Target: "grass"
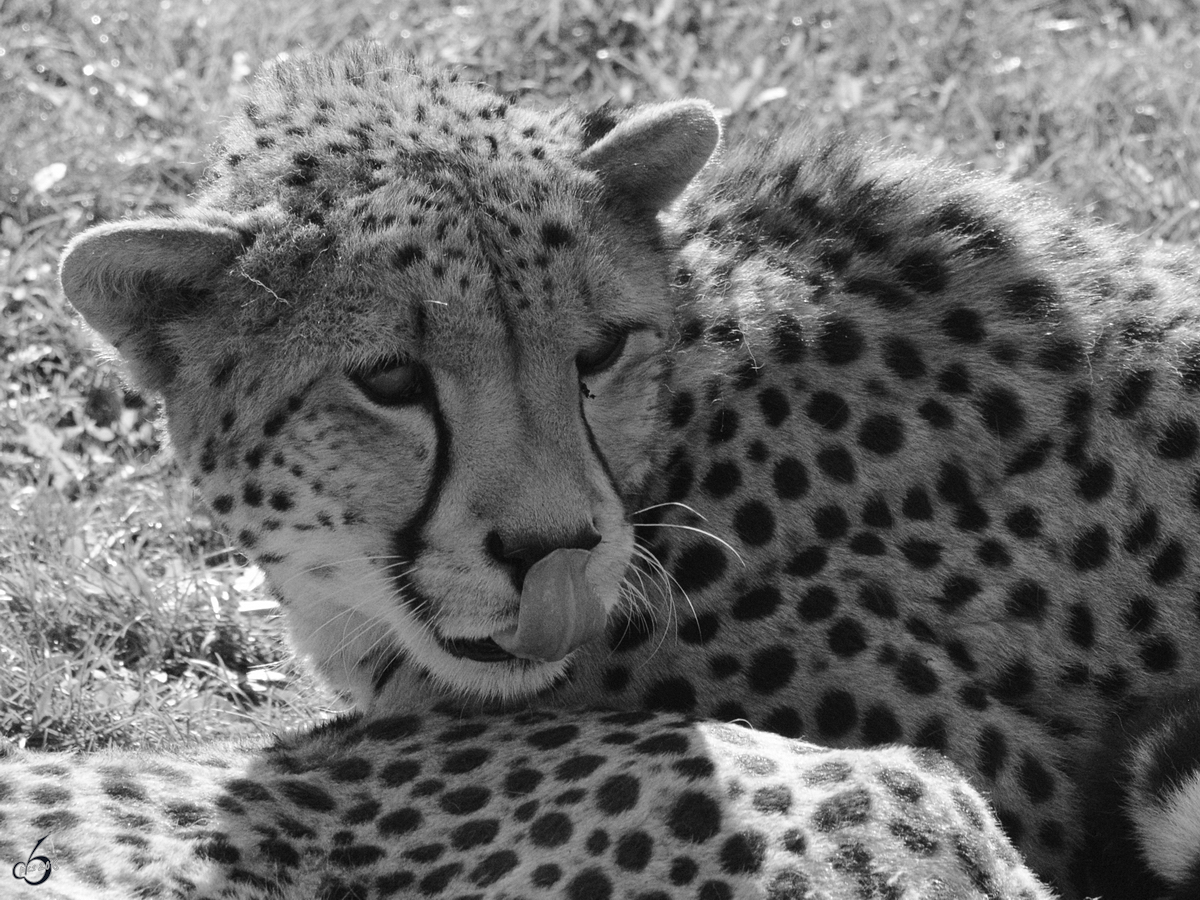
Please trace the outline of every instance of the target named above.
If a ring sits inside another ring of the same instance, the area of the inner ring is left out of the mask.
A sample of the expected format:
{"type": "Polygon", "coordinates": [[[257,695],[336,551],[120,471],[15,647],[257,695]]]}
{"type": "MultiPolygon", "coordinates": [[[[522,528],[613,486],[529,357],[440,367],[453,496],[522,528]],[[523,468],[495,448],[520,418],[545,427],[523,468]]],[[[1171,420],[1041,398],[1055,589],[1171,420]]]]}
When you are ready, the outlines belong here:
{"type": "Polygon", "coordinates": [[[1004,4],[953,0],[840,0],[836,3],[710,0],[553,0],[535,9],[525,0],[490,0],[449,6],[418,0],[0,0],[0,375],[5,391],[0,438],[0,735],[25,745],[87,748],[111,744],[151,746],[193,737],[251,733],[311,720],[337,706],[291,662],[258,574],[210,525],[168,452],[154,401],[123,389],[116,365],[94,355],[55,285],[55,260],[68,237],[95,222],[178,208],[203,174],[205,149],[256,67],[282,53],[330,50],[352,39],[373,38],[465,70],[469,76],[532,102],[640,102],[686,95],[706,97],[727,113],[729,141],[761,139],[781,122],[840,128],[1030,181],[1082,213],[1121,224],[1153,241],[1195,243],[1200,236],[1200,4],[1195,0],[1013,0],[1004,4]]]}

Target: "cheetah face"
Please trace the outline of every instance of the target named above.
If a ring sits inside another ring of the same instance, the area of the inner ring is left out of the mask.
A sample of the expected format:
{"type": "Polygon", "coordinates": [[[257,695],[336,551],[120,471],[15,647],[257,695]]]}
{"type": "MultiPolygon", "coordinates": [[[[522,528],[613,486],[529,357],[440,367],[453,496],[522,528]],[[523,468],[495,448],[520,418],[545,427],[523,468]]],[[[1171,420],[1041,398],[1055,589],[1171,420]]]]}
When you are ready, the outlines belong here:
{"type": "Polygon", "coordinates": [[[294,643],[333,684],[368,706],[401,664],[460,694],[495,699],[521,697],[552,686],[567,673],[573,648],[600,635],[606,614],[633,596],[625,581],[635,551],[630,519],[651,466],[672,320],[667,255],[656,216],[703,166],[720,133],[708,107],[694,102],[653,107],[601,127],[561,114],[526,114],[475,88],[449,84],[439,75],[368,58],[354,72],[316,68],[277,72],[226,135],[225,153],[199,207],[183,218],[103,225],[76,240],[64,256],[62,279],[68,298],[129,363],[135,379],[164,396],[173,443],[224,529],[262,565],[288,616],[294,643]]]}

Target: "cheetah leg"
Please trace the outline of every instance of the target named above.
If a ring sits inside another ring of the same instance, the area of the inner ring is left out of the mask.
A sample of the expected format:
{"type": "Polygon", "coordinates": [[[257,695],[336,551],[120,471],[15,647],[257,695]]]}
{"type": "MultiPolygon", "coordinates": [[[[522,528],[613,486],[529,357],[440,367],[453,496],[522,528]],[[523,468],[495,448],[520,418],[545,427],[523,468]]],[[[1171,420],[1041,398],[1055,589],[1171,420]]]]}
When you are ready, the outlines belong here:
{"type": "Polygon", "coordinates": [[[1196,689],[1168,706],[1137,739],[1129,756],[1130,779],[1126,796],[1126,809],[1141,855],[1153,872],[1170,885],[1170,898],[1200,898],[1200,689],[1196,689]]]}

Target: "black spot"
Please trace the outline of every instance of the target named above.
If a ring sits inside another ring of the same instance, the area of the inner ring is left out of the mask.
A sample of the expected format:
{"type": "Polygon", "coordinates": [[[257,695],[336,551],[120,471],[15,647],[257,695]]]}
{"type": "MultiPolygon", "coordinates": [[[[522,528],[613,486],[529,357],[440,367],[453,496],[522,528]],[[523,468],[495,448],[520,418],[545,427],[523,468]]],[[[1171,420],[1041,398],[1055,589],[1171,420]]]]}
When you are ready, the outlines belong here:
{"type": "Polygon", "coordinates": [[[811,420],[829,431],[838,431],[846,424],[850,416],[849,406],[841,396],[827,391],[818,391],[812,395],[805,411],[811,420]]]}
{"type": "Polygon", "coordinates": [[[996,677],[992,687],[992,692],[995,697],[1003,702],[1015,702],[1023,699],[1033,692],[1036,684],[1036,677],[1029,663],[1023,659],[1018,659],[1007,664],[996,677]]]}
{"type": "Polygon", "coordinates": [[[841,737],[849,733],[857,726],[858,714],[854,696],[850,692],[839,690],[830,690],[824,694],[818,704],[815,714],[818,732],[824,737],[831,738],[841,737]]]}
{"type": "Polygon", "coordinates": [[[1023,428],[1025,423],[1025,415],[1017,396],[1009,390],[1001,388],[994,388],[984,393],[979,400],[979,410],[984,426],[999,438],[1010,438],[1023,428]]]}
{"type": "Polygon", "coordinates": [[[892,515],[886,500],[882,496],[876,495],[865,502],[862,509],[862,521],[864,525],[875,528],[886,529],[891,528],[894,524],[892,515]]]}
{"type": "Polygon", "coordinates": [[[1071,606],[1068,612],[1068,617],[1066,629],[1068,638],[1079,647],[1089,649],[1094,645],[1095,637],[1095,625],[1093,616],[1089,607],[1082,603],[1076,603],[1071,606]]]}
{"type": "Polygon", "coordinates": [[[1182,575],[1187,565],[1187,555],[1182,545],[1176,539],[1167,543],[1159,554],[1151,563],[1149,567],[1149,574],[1152,581],[1158,585],[1164,585],[1176,580],[1182,575]]]}
{"type": "Polygon", "coordinates": [[[824,833],[860,825],[866,822],[871,810],[871,797],[865,788],[854,788],[834,795],[818,805],[812,816],[812,823],[816,830],[824,833]]]}
{"type": "Polygon", "coordinates": [[[783,645],[758,651],[751,659],[746,674],[748,685],[755,693],[764,695],[776,692],[788,684],[797,668],[797,662],[791,650],[783,645]]]}
{"type": "Polygon", "coordinates": [[[774,786],[758,788],[753,795],[751,802],[755,809],[766,814],[785,814],[790,810],[793,800],[792,791],[784,784],[774,785],[774,786]]]}
{"type": "Polygon", "coordinates": [[[1010,285],[1004,292],[1005,298],[1014,312],[1032,318],[1044,318],[1051,314],[1058,302],[1058,295],[1053,286],[1038,278],[1029,278],[1010,285]]]}
{"type": "Polygon", "coordinates": [[[790,413],[790,405],[785,394],[778,388],[773,386],[764,389],[759,395],[758,400],[764,419],[770,427],[776,427],[783,423],[788,417],[790,413]]]}
{"type": "Polygon", "coordinates": [[[689,547],[681,553],[672,573],[674,578],[681,590],[686,591],[700,590],[715,583],[724,575],[727,565],[725,554],[718,548],[706,544],[689,547]]]}
{"type": "Polygon", "coordinates": [[[1004,568],[1010,565],[1012,561],[1011,556],[1004,543],[995,539],[988,539],[981,542],[977,550],[977,555],[981,563],[991,568],[1004,568]]]}
{"type": "Polygon", "coordinates": [[[971,577],[959,574],[953,574],[947,578],[943,586],[943,592],[937,599],[940,604],[948,610],[953,611],[970,602],[982,589],[978,581],[971,577]]]}
{"type": "Polygon", "coordinates": [[[961,343],[970,344],[977,344],[987,336],[980,315],[974,310],[963,307],[959,307],[952,310],[944,316],[941,323],[943,332],[952,339],[961,343]]]}
{"type": "Polygon", "coordinates": [[[801,736],[804,732],[803,721],[796,711],[788,707],[779,707],[771,711],[763,722],[763,727],[768,731],[785,737],[794,738],[801,736]]]}
{"type": "Polygon", "coordinates": [[[560,846],[570,840],[574,830],[570,817],[563,813],[556,811],[552,811],[541,816],[532,822],[529,831],[529,839],[535,846],[548,848],[560,846]]]}
{"type": "Polygon", "coordinates": [[[991,781],[995,781],[1003,769],[1005,764],[1008,751],[1007,741],[1003,733],[993,725],[988,725],[981,730],[977,740],[978,753],[977,760],[977,765],[979,773],[991,781]]]}
{"type": "Polygon", "coordinates": [[[798,605],[798,612],[801,619],[808,622],[822,621],[828,618],[836,608],[839,602],[838,594],[831,587],[824,585],[816,585],[806,591],[798,605]]]}
{"type": "Polygon", "coordinates": [[[877,704],[869,708],[864,714],[861,729],[863,739],[866,746],[877,746],[892,743],[900,743],[903,739],[903,730],[895,715],[888,707],[877,704]]]}
{"type": "Polygon", "coordinates": [[[908,653],[900,662],[896,675],[897,679],[904,688],[915,695],[925,695],[936,693],[940,688],[940,680],[936,673],[922,657],[915,653],[908,653]]]}
{"type": "MultiPolygon", "coordinates": [[[[690,644],[700,646],[716,637],[720,624],[720,620],[715,614],[707,612],[693,616],[679,625],[677,632],[681,640],[690,644]]],[[[653,620],[648,615],[643,618],[653,627],[653,620]]]]}
{"type": "Polygon", "coordinates": [[[1055,779],[1052,773],[1037,759],[1026,752],[1022,757],[1017,770],[1018,781],[1032,803],[1039,804],[1046,802],[1053,796],[1055,788],[1055,779]]]}
{"type": "Polygon", "coordinates": [[[774,535],[776,526],[774,515],[762,501],[752,500],[741,505],[735,513],[733,525],[739,539],[749,546],[760,546],[770,541],[774,535]]]}
{"type": "Polygon", "coordinates": [[[850,550],[858,555],[871,556],[879,556],[887,554],[887,546],[882,539],[872,533],[861,533],[853,536],[850,540],[848,545],[850,550]]]}
{"type": "Polygon", "coordinates": [[[880,414],[873,414],[863,421],[858,434],[858,443],[866,449],[880,455],[891,455],[903,446],[905,440],[902,422],[895,416],[880,414]]]}
{"type": "MultiPolygon", "coordinates": [[[[518,866],[520,860],[515,852],[508,850],[501,850],[488,855],[470,872],[469,877],[471,883],[478,887],[486,887],[498,881],[510,871],[518,866]]],[[[430,894],[438,893],[445,887],[437,888],[431,885],[426,885],[426,879],[422,879],[421,893],[430,894]]]]}
{"type": "Polygon", "coordinates": [[[857,325],[849,319],[835,316],[824,322],[816,341],[818,350],[829,365],[844,365],[857,361],[863,353],[864,339],[857,325]]]}
{"type": "Polygon", "coordinates": [[[572,756],[557,766],[554,771],[555,779],[562,781],[578,781],[589,777],[606,761],[604,757],[593,754],[583,754],[572,756]]]}
{"type": "Polygon", "coordinates": [[[815,511],[812,517],[814,528],[819,537],[825,540],[835,540],[841,538],[847,533],[850,524],[849,519],[845,512],[838,506],[824,506],[815,511]]]}
{"type": "Polygon", "coordinates": [[[1158,455],[1167,460],[1183,460],[1192,458],[1196,454],[1197,445],[1200,440],[1200,433],[1195,422],[1190,419],[1176,419],[1169,423],[1165,428],[1156,448],[1158,455]]]}
{"type": "Polygon", "coordinates": [[[731,608],[731,614],[734,619],[741,621],[753,620],[763,618],[772,614],[782,602],[782,596],[778,588],[773,585],[767,585],[750,590],[743,594],[736,600],[731,608]]]}
{"type": "Polygon", "coordinates": [[[898,604],[891,590],[882,584],[875,582],[866,582],[859,591],[859,603],[869,612],[876,616],[889,619],[898,617],[899,613],[898,604]]]}
{"type": "Polygon", "coordinates": [[[862,624],[853,619],[843,617],[837,620],[830,628],[828,634],[828,644],[832,652],[841,657],[851,657],[865,650],[867,646],[866,634],[862,624]]]}
{"type": "Polygon", "coordinates": [[[728,441],[736,434],[738,426],[738,417],[736,412],[721,405],[716,411],[711,422],[708,434],[709,442],[713,444],[722,443],[728,441]]]}
{"type": "Polygon", "coordinates": [[[1158,636],[1146,642],[1141,648],[1140,653],[1144,667],[1151,672],[1163,672],[1172,671],[1177,665],[1179,654],[1174,642],[1166,636],[1158,636]]]}
{"type": "Polygon", "coordinates": [[[449,836],[451,845],[455,849],[461,851],[473,849],[491,843],[499,832],[500,824],[498,820],[492,819],[473,820],[463,824],[452,830],[449,836]]]}
{"type": "Polygon", "coordinates": [[[731,875],[753,874],[761,870],[766,855],[768,843],[765,835],[755,831],[743,831],[732,835],[724,841],[718,856],[721,867],[724,872],[731,875]]]}
{"type": "Polygon", "coordinates": [[[1077,341],[1058,336],[1051,336],[1038,348],[1035,358],[1035,364],[1042,369],[1054,372],[1070,372],[1079,368],[1087,359],[1087,353],[1083,346],[1077,341]]]}
{"type": "Polygon", "coordinates": [[[927,371],[925,364],[915,344],[905,338],[893,337],[884,341],[883,356],[885,365],[900,378],[908,380],[924,376],[927,371]]]}
{"type": "Polygon", "coordinates": [[[643,701],[646,708],[654,710],[684,713],[691,713],[697,704],[695,691],[688,679],[681,677],[669,677],[653,682],[647,687],[643,701]]]}
{"type": "Polygon", "coordinates": [[[827,551],[822,546],[813,546],[803,549],[795,554],[785,570],[787,575],[806,578],[812,577],[820,573],[826,564],[828,557],[827,551]]]}
{"type": "Polygon", "coordinates": [[[966,367],[959,362],[948,366],[938,375],[937,382],[938,389],[945,393],[953,395],[961,395],[968,394],[972,390],[970,375],[966,367]]]}
{"type": "Polygon", "coordinates": [[[419,245],[409,243],[398,248],[392,255],[392,263],[395,268],[399,270],[403,270],[421,261],[425,256],[425,251],[419,245]]]}
{"type": "Polygon", "coordinates": [[[1111,409],[1114,415],[1123,418],[1131,417],[1140,410],[1145,403],[1154,384],[1154,372],[1146,370],[1141,370],[1127,375],[1119,382],[1113,391],[1111,409]]]}
{"type": "Polygon", "coordinates": [[[686,391],[680,391],[673,395],[668,408],[668,420],[671,427],[677,429],[685,427],[691,419],[695,407],[693,395],[686,391]]]}
{"type": "Polygon", "coordinates": [[[439,804],[444,811],[451,815],[466,815],[482,808],[490,802],[491,792],[486,788],[476,785],[470,785],[447,791],[440,797],[439,804]]]}
{"type": "Polygon", "coordinates": [[[931,250],[917,250],[905,256],[898,265],[899,275],[904,284],[911,289],[925,293],[937,293],[944,289],[949,278],[944,261],[931,250]]]}
{"type": "Polygon", "coordinates": [[[564,897],[568,900],[611,900],[613,889],[612,882],[606,874],[599,868],[589,868],[581,871],[572,878],[564,887],[564,897]]]}
{"type": "Polygon", "coordinates": [[[1038,470],[1044,465],[1054,448],[1054,442],[1049,436],[1044,436],[1028,444],[1010,461],[1005,470],[1005,477],[1012,477],[1038,470]]]}
{"type": "Polygon", "coordinates": [[[1159,525],[1157,514],[1154,509],[1148,509],[1126,534],[1123,546],[1126,551],[1131,554],[1140,554],[1147,549],[1158,539],[1159,525]]]}
{"type": "Polygon", "coordinates": [[[1072,563],[1077,570],[1086,571],[1102,567],[1107,563],[1109,556],[1109,535],[1107,529],[1100,525],[1096,525],[1080,534],[1073,545],[1071,557],[1072,563]]]}
{"type": "Polygon", "coordinates": [[[719,833],[721,825],[720,805],[710,795],[696,791],[685,791],[679,796],[667,814],[667,824],[672,833],[681,840],[701,844],[719,833]]]}
{"type": "Polygon", "coordinates": [[[548,249],[570,248],[575,244],[576,238],[573,232],[565,225],[558,222],[551,221],[543,224],[541,230],[542,241],[548,249]]]}
{"type": "Polygon", "coordinates": [[[511,797],[518,797],[527,795],[533,792],[542,781],[544,777],[541,772],[531,768],[522,768],[511,771],[505,778],[504,788],[506,793],[511,797]]]}
{"type": "Polygon", "coordinates": [[[1050,598],[1047,592],[1036,582],[1029,580],[1020,582],[1010,589],[1006,609],[1008,614],[1013,617],[1040,621],[1044,618],[1050,603],[1050,598]]]}
{"type": "Polygon", "coordinates": [[[1005,527],[1015,536],[1022,539],[1029,540],[1036,538],[1041,534],[1042,525],[1039,513],[1031,507],[1023,506],[1012,512],[1005,518],[1005,527]]]}
{"type": "Polygon", "coordinates": [[[901,552],[913,567],[921,570],[925,570],[935,567],[941,560],[942,546],[934,542],[918,539],[911,539],[900,544],[901,552]]]}
{"type": "Polygon", "coordinates": [[[231,512],[235,500],[229,494],[224,494],[216,497],[212,502],[212,506],[215,512],[225,515],[231,512]]]}
{"type": "Polygon", "coordinates": [[[834,481],[845,484],[851,484],[855,481],[856,471],[853,457],[843,446],[827,447],[818,452],[816,459],[818,466],[824,474],[834,481]]]}
{"type": "Polygon", "coordinates": [[[637,777],[628,773],[622,773],[609,777],[596,788],[595,795],[597,807],[604,815],[615,815],[633,809],[638,803],[640,792],[640,783],[637,777]]]}
{"type": "Polygon", "coordinates": [[[579,729],[576,725],[567,724],[565,725],[557,725],[534,732],[526,737],[525,741],[535,748],[541,750],[549,750],[564,746],[573,741],[579,736],[579,729]]]}
{"type": "Polygon", "coordinates": [[[713,497],[720,499],[730,496],[741,487],[742,481],[741,470],[736,464],[728,461],[722,461],[712,465],[701,484],[702,488],[713,497]]]}
{"type": "Polygon", "coordinates": [[[619,868],[633,872],[640,872],[645,869],[653,855],[653,840],[650,835],[642,831],[631,831],[618,838],[614,848],[614,861],[619,868]]]}
{"type": "Polygon", "coordinates": [[[1111,491],[1116,473],[1111,463],[1106,460],[1100,460],[1087,463],[1081,470],[1077,483],[1078,493],[1086,501],[1093,502],[1104,497],[1111,491]]]}
{"type": "Polygon", "coordinates": [[[773,473],[773,482],[777,497],[782,500],[794,500],[802,497],[808,492],[809,480],[807,472],[803,464],[798,460],[792,457],[785,457],[775,465],[773,473]]]}
{"type": "Polygon", "coordinates": [[[931,399],[922,403],[918,410],[918,414],[932,427],[939,430],[946,430],[954,427],[954,415],[945,405],[936,400],[931,399]]]}
{"type": "Polygon", "coordinates": [[[805,346],[803,340],[803,328],[796,318],[788,314],[783,314],[772,328],[773,352],[782,363],[799,363],[803,358],[805,346]]]}
{"type": "Polygon", "coordinates": [[[906,518],[917,521],[925,521],[933,518],[933,509],[931,500],[927,492],[923,487],[918,486],[909,489],[902,502],[901,511],[906,518]]]}
{"type": "Polygon", "coordinates": [[[629,670],[623,666],[613,666],[606,668],[604,674],[604,689],[612,694],[619,694],[629,686],[629,670]]]}

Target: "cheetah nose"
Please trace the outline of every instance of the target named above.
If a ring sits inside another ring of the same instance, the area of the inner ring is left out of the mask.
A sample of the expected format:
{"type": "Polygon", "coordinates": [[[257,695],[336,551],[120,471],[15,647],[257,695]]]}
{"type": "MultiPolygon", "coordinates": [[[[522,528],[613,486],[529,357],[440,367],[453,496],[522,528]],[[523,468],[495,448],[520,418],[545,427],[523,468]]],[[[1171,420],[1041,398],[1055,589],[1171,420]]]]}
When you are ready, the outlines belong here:
{"type": "Polygon", "coordinates": [[[606,611],[602,600],[589,586],[585,571],[591,555],[586,549],[560,549],[551,552],[531,565],[523,580],[517,626],[495,633],[491,638],[508,653],[521,658],[548,662],[559,660],[584,643],[603,634],[606,617],[606,611]]]}

